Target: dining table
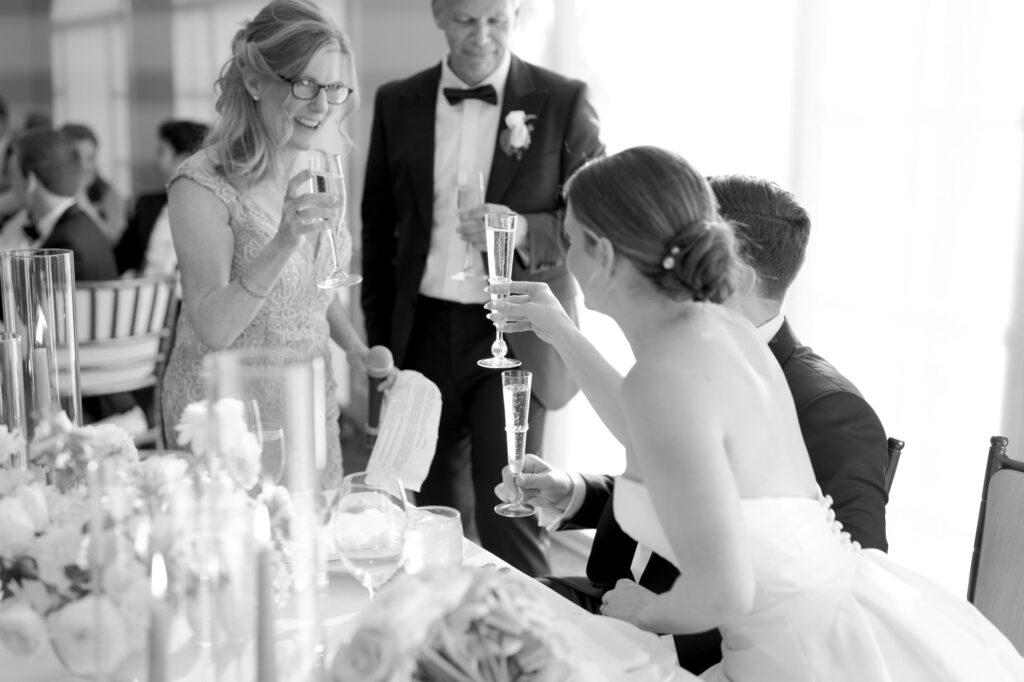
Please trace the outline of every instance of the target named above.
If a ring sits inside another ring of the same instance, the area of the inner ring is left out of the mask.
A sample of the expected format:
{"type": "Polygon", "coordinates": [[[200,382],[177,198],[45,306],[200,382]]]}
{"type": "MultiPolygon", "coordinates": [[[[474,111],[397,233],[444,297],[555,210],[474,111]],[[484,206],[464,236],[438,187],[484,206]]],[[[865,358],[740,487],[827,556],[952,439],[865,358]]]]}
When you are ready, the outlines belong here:
{"type": "MultiPolygon", "coordinates": [[[[570,658],[580,666],[579,678],[592,682],[677,682],[694,679],[676,665],[676,655],[670,638],[660,637],[613,618],[591,614],[524,574],[472,541],[463,539],[463,565],[481,570],[493,570],[522,583],[530,596],[540,602],[554,615],[554,630],[569,636],[564,638],[572,649],[570,658]]],[[[370,602],[366,589],[336,561],[328,561],[329,586],[320,605],[326,644],[323,682],[330,682],[329,667],[334,651],[351,633],[359,615],[370,602]]],[[[0,682],[86,682],[91,679],[71,675],[62,668],[51,647],[43,645],[32,657],[20,658],[0,646],[0,682]]],[[[230,670],[212,674],[190,641],[173,641],[168,680],[175,682],[253,682],[252,671],[230,670]]],[[[146,682],[143,651],[134,663],[121,666],[112,676],[97,678],[110,682],[146,682]]],[[[276,619],[275,627],[278,637],[284,639],[298,624],[283,616],[276,619]]],[[[277,682],[301,682],[279,664],[277,682]]]]}

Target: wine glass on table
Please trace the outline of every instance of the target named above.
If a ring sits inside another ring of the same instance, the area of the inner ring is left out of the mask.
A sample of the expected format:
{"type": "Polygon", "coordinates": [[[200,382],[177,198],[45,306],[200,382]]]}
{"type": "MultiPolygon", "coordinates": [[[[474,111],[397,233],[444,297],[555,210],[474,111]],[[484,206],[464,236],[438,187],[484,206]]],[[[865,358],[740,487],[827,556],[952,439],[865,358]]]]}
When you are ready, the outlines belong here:
{"type": "Polygon", "coordinates": [[[329,289],[354,285],[362,282],[362,277],[346,272],[343,261],[338,258],[338,241],[345,237],[339,233],[344,229],[344,218],[347,206],[347,194],[341,156],[314,149],[309,158],[309,167],[313,174],[312,183],[313,192],[331,194],[337,196],[338,219],[329,226],[326,232],[331,252],[333,267],[332,272],[324,279],[316,283],[319,288],[329,289]]]}
{"type": "MultiPolygon", "coordinates": [[[[469,210],[483,204],[485,192],[484,177],[481,171],[474,172],[459,172],[456,189],[456,208],[458,212],[469,210]]],[[[477,266],[477,260],[474,248],[470,242],[465,242],[465,249],[462,269],[451,276],[452,281],[470,281],[484,278],[484,274],[477,266]]]]}
{"type": "Polygon", "coordinates": [[[384,474],[367,472],[345,475],[335,506],[331,529],[336,551],[343,565],[367,590],[372,601],[375,592],[397,572],[402,560],[406,522],[406,503],[404,491],[398,479],[384,474]]]}
{"type": "Polygon", "coordinates": [[[270,421],[262,422],[259,432],[260,450],[260,470],[261,488],[265,490],[269,488],[280,484],[284,473],[285,465],[285,444],[284,429],[280,423],[270,421]]]}
{"type": "MultiPolygon", "coordinates": [[[[493,303],[508,298],[510,292],[511,276],[515,245],[515,233],[516,215],[504,213],[486,213],[485,217],[488,263],[488,290],[493,303]]],[[[503,337],[504,321],[495,321],[496,337],[491,347],[492,357],[477,361],[481,367],[504,369],[518,367],[522,363],[518,360],[506,357],[508,349],[503,337]]]]}
{"type": "Polygon", "coordinates": [[[520,517],[533,515],[536,511],[535,507],[523,501],[524,496],[515,477],[523,471],[532,381],[532,372],[525,370],[507,370],[502,373],[502,386],[505,417],[508,465],[514,479],[516,494],[511,502],[496,505],[495,510],[498,514],[509,517],[520,517]]]}

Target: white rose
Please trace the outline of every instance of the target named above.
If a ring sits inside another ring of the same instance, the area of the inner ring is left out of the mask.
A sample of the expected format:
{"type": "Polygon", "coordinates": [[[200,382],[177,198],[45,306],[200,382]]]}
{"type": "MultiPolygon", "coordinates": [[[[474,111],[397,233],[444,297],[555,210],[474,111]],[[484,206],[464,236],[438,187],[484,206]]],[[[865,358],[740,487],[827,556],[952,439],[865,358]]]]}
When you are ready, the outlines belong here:
{"type": "Polygon", "coordinates": [[[78,564],[82,554],[82,548],[84,537],[80,523],[59,527],[54,527],[35,540],[31,553],[37,564],[39,579],[62,593],[67,593],[71,585],[65,571],[66,566],[78,564]]]}
{"type": "Polygon", "coordinates": [[[529,140],[529,132],[525,125],[510,127],[510,133],[509,144],[514,148],[521,148],[526,146],[529,140]]]}
{"type": "Polygon", "coordinates": [[[31,517],[19,500],[12,497],[0,499],[0,557],[11,559],[23,554],[32,543],[35,536],[35,525],[31,517]]]}
{"type": "Polygon", "coordinates": [[[117,667],[128,654],[128,633],[124,620],[112,602],[104,597],[91,595],[70,603],[50,616],[48,620],[50,633],[55,651],[68,670],[79,675],[106,675],[117,667]]]}
{"type": "Polygon", "coordinates": [[[205,454],[209,448],[209,421],[208,404],[205,400],[189,404],[185,409],[179,422],[175,427],[178,434],[177,443],[181,446],[191,446],[191,451],[196,455],[205,454]]]}
{"type": "Polygon", "coordinates": [[[48,638],[45,623],[40,615],[26,602],[20,599],[9,599],[0,604],[0,643],[16,656],[27,657],[33,655],[48,638]]]}
{"type": "Polygon", "coordinates": [[[35,532],[40,533],[46,530],[49,525],[50,520],[44,487],[40,483],[20,486],[15,495],[33,522],[35,532]]]}
{"type": "Polygon", "coordinates": [[[505,118],[506,125],[510,128],[516,128],[525,126],[526,115],[524,111],[520,110],[515,110],[508,113],[505,118]]]}
{"type": "Polygon", "coordinates": [[[88,430],[89,439],[96,453],[102,457],[119,456],[130,462],[138,461],[138,453],[131,436],[121,428],[112,424],[101,424],[83,428],[83,432],[88,430]]]}

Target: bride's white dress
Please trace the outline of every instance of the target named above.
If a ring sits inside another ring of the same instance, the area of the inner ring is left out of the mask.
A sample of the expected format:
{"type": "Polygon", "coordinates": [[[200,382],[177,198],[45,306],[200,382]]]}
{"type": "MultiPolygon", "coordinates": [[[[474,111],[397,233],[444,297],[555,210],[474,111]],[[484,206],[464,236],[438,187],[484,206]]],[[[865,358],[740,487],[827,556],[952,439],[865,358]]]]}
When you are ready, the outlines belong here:
{"type": "MultiPolygon", "coordinates": [[[[723,662],[702,674],[701,679],[740,682],[777,680],[791,682],[815,681],[900,682],[923,680],[931,682],[1024,681],[1024,661],[1009,641],[971,605],[925,578],[894,563],[878,550],[862,550],[841,531],[826,499],[778,497],[740,500],[756,572],[757,585],[753,607],[747,614],[720,627],[723,638],[723,662]]],[[[673,553],[657,518],[646,486],[622,477],[616,482],[613,505],[617,521],[633,538],[675,563],[673,553]]]]}

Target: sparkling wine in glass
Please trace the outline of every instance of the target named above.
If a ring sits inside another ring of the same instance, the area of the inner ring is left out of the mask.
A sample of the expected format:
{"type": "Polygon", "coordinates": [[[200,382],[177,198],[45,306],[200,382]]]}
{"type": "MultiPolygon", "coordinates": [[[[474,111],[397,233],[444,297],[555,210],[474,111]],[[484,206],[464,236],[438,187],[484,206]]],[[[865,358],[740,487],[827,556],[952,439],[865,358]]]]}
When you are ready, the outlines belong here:
{"type": "Polygon", "coordinates": [[[344,229],[344,218],[347,206],[347,194],[341,156],[318,150],[314,150],[309,157],[310,169],[313,173],[312,188],[315,193],[333,194],[337,197],[338,218],[326,231],[332,258],[333,270],[327,277],[316,284],[319,288],[330,289],[359,284],[363,277],[346,272],[343,261],[338,258],[338,241],[346,237],[339,233],[344,229]]]}
{"type": "MultiPolygon", "coordinates": [[[[503,213],[486,213],[485,220],[489,270],[488,279],[490,296],[493,303],[509,297],[515,243],[515,231],[516,215],[503,213]]],[[[481,367],[504,369],[518,367],[522,363],[518,360],[506,357],[508,349],[503,337],[504,322],[495,322],[496,336],[491,348],[492,357],[477,361],[481,367]]]]}
{"type": "MultiPolygon", "coordinates": [[[[525,460],[525,451],[532,380],[532,373],[526,370],[507,370],[502,373],[502,383],[506,429],[508,465],[513,476],[522,473],[525,460]]],[[[532,516],[536,511],[535,506],[523,502],[523,492],[515,482],[516,495],[513,501],[497,505],[494,510],[500,515],[512,517],[532,516]]]]}
{"type": "Polygon", "coordinates": [[[406,522],[406,502],[403,488],[396,478],[377,473],[362,472],[345,475],[340,493],[335,505],[332,523],[332,532],[335,548],[344,566],[367,589],[372,600],[374,593],[396,573],[402,560],[406,522]]]}
{"type": "Polygon", "coordinates": [[[285,446],[284,429],[280,424],[273,422],[264,422],[262,426],[259,435],[261,446],[261,482],[264,489],[270,486],[280,484],[285,469],[285,446]]]}
{"type": "MultiPolygon", "coordinates": [[[[456,189],[456,208],[459,212],[472,209],[484,203],[485,190],[484,177],[481,171],[474,172],[459,172],[456,189]]],[[[469,281],[483,279],[485,275],[477,265],[477,255],[471,243],[465,241],[465,249],[462,269],[451,276],[452,281],[469,281]]]]}

